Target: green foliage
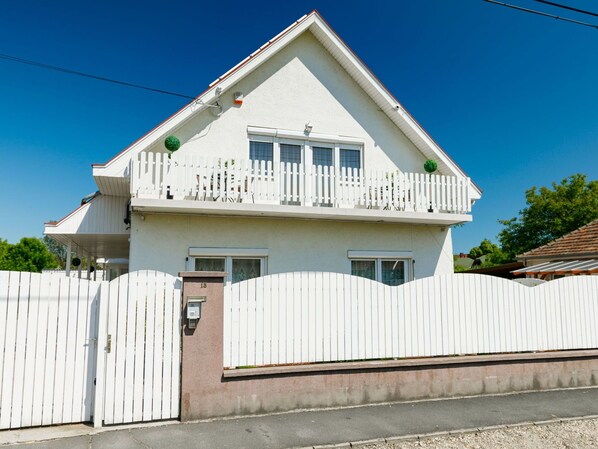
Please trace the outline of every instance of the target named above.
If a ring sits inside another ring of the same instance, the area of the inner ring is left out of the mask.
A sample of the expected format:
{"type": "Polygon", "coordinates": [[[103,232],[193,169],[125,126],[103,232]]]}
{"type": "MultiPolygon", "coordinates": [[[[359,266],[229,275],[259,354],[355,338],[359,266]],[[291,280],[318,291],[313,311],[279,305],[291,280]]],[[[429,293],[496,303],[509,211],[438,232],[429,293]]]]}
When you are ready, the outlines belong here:
{"type": "Polygon", "coordinates": [[[170,135],[165,139],[164,144],[166,148],[166,149],[172,152],[177,151],[180,147],[181,144],[179,139],[175,136],[174,135],[170,135]]]}
{"type": "Polygon", "coordinates": [[[470,268],[460,265],[456,265],[455,263],[454,267],[454,271],[455,273],[460,272],[466,271],[470,269],[470,268]]]}
{"type": "Polygon", "coordinates": [[[13,245],[4,243],[0,247],[6,245],[4,250],[0,250],[0,270],[39,272],[46,268],[56,268],[58,265],[54,256],[48,249],[41,239],[35,238],[25,238],[21,239],[19,243],[13,245]]]}
{"type": "Polygon", "coordinates": [[[500,251],[499,245],[493,244],[489,239],[484,239],[479,246],[472,248],[469,253],[469,257],[473,259],[477,259],[485,255],[490,255],[500,251]]]}
{"type": "Polygon", "coordinates": [[[45,235],[42,240],[47,248],[53,255],[56,261],[58,269],[59,268],[65,269],[66,259],[66,248],[61,244],[56,241],[50,237],[45,235]]]}
{"type": "MultiPolygon", "coordinates": [[[[472,269],[482,268],[486,268],[502,264],[508,262],[509,260],[499,246],[487,239],[483,239],[479,246],[473,247],[469,252],[468,257],[475,260],[486,256],[481,264],[471,267],[472,269]]],[[[469,270],[470,268],[455,264],[454,272],[460,272],[469,270]]]]}
{"type": "Polygon", "coordinates": [[[10,245],[7,241],[0,238],[0,260],[2,260],[10,245]]]}
{"type": "Polygon", "coordinates": [[[437,169],[437,162],[431,158],[424,163],[424,168],[426,172],[431,173],[435,172],[437,169]]]}
{"type": "Polygon", "coordinates": [[[506,259],[513,260],[518,255],[545,244],[570,232],[598,218],[598,180],[588,182],[586,175],[577,174],[562,180],[559,184],[552,182],[552,188],[544,187],[539,188],[533,187],[526,191],[526,207],[519,212],[519,216],[506,220],[498,220],[505,227],[498,236],[506,259]]]}
{"type": "Polygon", "coordinates": [[[480,247],[474,247],[473,249],[472,247],[469,253],[469,257],[474,260],[479,258],[483,256],[484,254],[481,249],[480,247]]]}

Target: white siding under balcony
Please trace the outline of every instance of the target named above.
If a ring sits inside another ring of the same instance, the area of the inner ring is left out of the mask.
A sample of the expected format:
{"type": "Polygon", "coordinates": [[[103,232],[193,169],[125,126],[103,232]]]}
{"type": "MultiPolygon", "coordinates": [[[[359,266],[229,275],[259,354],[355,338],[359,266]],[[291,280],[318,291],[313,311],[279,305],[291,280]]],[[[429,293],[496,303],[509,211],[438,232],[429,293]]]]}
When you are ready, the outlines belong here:
{"type": "Polygon", "coordinates": [[[61,220],[55,225],[46,225],[46,234],[126,234],[129,232],[126,227],[124,220],[126,213],[128,198],[99,195],[91,201],[83,205],[61,220]]]}

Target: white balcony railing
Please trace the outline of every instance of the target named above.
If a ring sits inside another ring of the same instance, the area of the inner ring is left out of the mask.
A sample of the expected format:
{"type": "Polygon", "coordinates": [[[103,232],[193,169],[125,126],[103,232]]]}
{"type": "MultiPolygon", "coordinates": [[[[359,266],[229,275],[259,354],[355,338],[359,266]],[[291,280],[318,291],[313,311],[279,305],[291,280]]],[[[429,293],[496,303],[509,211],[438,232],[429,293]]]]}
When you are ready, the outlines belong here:
{"type": "Polygon", "coordinates": [[[196,200],[343,208],[371,208],[402,211],[423,211],[464,214],[471,211],[470,178],[427,174],[375,171],[365,171],[361,169],[345,169],[337,170],[333,167],[311,166],[293,163],[274,164],[262,161],[210,159],[189,156],[168,158],[166,154],[156,153],[141,153],[133,163],[131,181],[131,196],[142,198],[196,200]]]}

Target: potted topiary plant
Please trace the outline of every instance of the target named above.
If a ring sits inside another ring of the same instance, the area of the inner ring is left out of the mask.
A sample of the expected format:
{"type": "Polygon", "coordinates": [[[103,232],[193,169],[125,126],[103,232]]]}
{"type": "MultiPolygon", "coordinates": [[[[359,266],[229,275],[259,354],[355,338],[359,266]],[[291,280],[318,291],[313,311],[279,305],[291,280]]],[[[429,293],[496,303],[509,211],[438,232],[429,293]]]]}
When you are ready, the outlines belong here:
{"type": "MultiPolygon", "coordinates": [[[[181,144],[179,138],[174,135],[170,135],[165,138],[164,143],[165,148],[169,151],[168,156],[170,160],[172,153],[176,151],[180,148],[181,144]]],[[[173,199],[173,195],[170,194],[170,186],[167,186],[167,199],[173,199]]]]}
{"type": "MultiPolygon", "coordinates": [[[[425,161],[424,165],[424,169],[429,175],[429,179],[431,182],[431,175],[437,170],[438,166],[437,162],[433,159],[429,159],[425,161]]],[[[432,212],[434,211],[431,203],[430,202],[428,212],[432,212]]]]}
{"type": "Polygon", "coordinates": [[[180,140],[174,135],[170,135],[165,138],[164,144],[165,148],[169,151],[168,157],[171,158],[171,154],[179,149],[181,145],[180,140]]]}

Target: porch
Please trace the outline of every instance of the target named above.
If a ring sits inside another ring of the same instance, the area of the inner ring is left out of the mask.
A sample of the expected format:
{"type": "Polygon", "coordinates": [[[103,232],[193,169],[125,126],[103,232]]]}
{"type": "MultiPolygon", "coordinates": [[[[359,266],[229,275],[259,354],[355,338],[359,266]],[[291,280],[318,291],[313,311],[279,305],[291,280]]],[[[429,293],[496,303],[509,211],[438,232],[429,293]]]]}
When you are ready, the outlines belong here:
{"type": "Polygon", "coordinates": [[[50,222],[45,224],[44,233],[59,243],[65,246],[67,256],[65,275],[71,276],[71,255],[74,254],[77,258],[86,260],[86,267],[81,262],[77,268],[77,277],[98,280],[96,269],[99,263],[103,268],[102,279],[110,280],[128,272],[129,260],[129,241],[130,231],[125,221],[128,215],[128,198],[106,196],[96,193],[90,198],[83,200],[81,205],[68,215],[57,222],[50,222]]]}
{"type": "Polygon", "coordinates": [[[208,213],[213,209],[229,213],[291,216],[295,215],[339,219],[364,219],[408,221],[418,218],[423,222],[439,220],[448,224],[472,220],[469,214],[473,202],[470,178],[394,171],[390,172],[289,163],[274,164],[270,161],[207,159],[191,156],[173,157],[160,153],[140,153],[132,165],[131,184],[132,204],[150,208],[154,205],[160,208],[188,209],[208,213]],[[144,200],[162,200],[173,201],[172,205],[144,200]]]}

